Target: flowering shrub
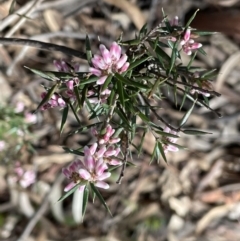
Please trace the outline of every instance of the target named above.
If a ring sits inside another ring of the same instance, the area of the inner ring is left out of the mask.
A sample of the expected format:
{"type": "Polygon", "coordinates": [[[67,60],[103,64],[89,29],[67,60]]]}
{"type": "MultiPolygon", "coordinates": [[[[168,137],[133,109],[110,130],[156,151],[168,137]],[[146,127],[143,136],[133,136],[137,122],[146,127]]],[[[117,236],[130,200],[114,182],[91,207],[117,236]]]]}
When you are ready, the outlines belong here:
{"type": "Polygon", "coordinates": [[[36,110],[44,111],[50,108],[62,108],[62,120],[60,129],[62,133],[70,109],[72,111],[79,125],[75,133],[80,133],[84,130],[89,130],[95,138],[93,142],[74,150],[68,147],[63,148],[68,152],[76,155],[79,157],[67,167],[63,168],[63,173],[69,181],[64,190],[66,194],[58,200],[62,200],[77,190],[84,192],[83,199],[83,215],[85,211],[89,189],[97,196],[109,212],[108,207],[97,188],[109,189],[107,181],[113,169],[120,168],[120,173],[117,183],[121,183],[126,167],[132,164],[129,160],[131,156],[131,145],[140,155],[146,132],[151,132],[155,139],[155,145],[150,159],[159,161],[161,157],[167,162],[166,153],[171,152],[178,152],[182,147],[177,142],[181,133],[198,135],[207,133],[202,131],[185,129],[184,127],[196,104],[203,106],[213,111],[208,103],[208,98],[213,95],[220,96],[217,92],[213,91],[210,84],[211,78],[215,75],[214,71],[192,67],[192,63],[197,53],[205,54],[201,43],[197,43],[194,39],[202,35],[211,34],[206,32],[200,32],[190,26],[196,12],[185,26],[181,26],[177,17],[170,21],[165,14],[162,22],[149,32],[144,25],[135,38],[124,42],[121,37],[108,47],[103,44],[99,45],[99,53],[92,54],[90,40],[86,37],[86,52],[79,56],[89,62],[89,72],[79,72],[79,65],[73,66],[65,61],[54,61],[54,64],[59,72],[50,71],[46,72],[28,68],[33,72],[50,81],[52,85],[46,86],[42,96],[42,100],[36,110]],[[192,101],[192,106],[186,112],[179,123],[170,123],[160,116],[158,108],[163,98],[167,98],[166,88],[171,89],[177,108],[181,110],[187,98],[192,101]],[[79,118],[79,114],[83,108],[88,111],[89,125],[84,125],[79,118]],[[137,133],[141,133],[140,145],[136,146],[133,141],[137,133]],[[189,62],[185,65],[181,59],[182,53],[190,56],[189,62]],[[159,123],[152,123],[152,114],[156,117],[159,123]],[[180,98],[182,103],[177,103],[180,98]]]}

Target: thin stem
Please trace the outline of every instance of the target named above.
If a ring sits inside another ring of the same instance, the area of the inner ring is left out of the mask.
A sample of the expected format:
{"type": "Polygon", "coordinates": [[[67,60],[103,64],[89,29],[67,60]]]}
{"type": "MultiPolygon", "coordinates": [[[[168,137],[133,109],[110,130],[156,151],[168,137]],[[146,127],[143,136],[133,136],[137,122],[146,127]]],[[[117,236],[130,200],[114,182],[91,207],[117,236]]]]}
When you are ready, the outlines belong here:
{"type": "Polygon", "coordinates": [[[122,141],[123,141],[123,143],[125,146],[124,150],[125,149],[123,161],[122,167],[118,180],[116,182],[117,184],[121,184],[121,182],[124,176],[124,174],[126,167],[127,161],[127,157],[129,153],[129,141],[128,132],[124,132],[124,136],[125,135],[122,141]]]}
{"type": "Polygon", "coordinates": [[[74,108],[71,102],[69,100],[69,103],[68,103],[76,119],[80,126],[82,125],[82,124],[74,109],[74,108]]]}
{"type": "MultiPolygon", "coordinates": [[[[222,117],[222,114],[216,111],[209,106],[201,100],[198,99],[197,102],[198,103],[205,107],[213,112],[220,118],[222,117]]],[[[176,87],[177,89],[184,93],[185,93],[185,90],[181,89],[183,88],[177,87],[176,87]]],[[[193,97],[191,95],[187,94],[187,97],[193,100],[193,97]]],[[[174,86],[175,86],[174,84],[167,82],[169,85],[174,86]]]]}
{"type": "Polygon", "coordinates": [[[145,102],[149,107],[153,113],[158,119],[159,120],[167,126],[172,130],[176,131],[176,132],[180,131],[178,129],[172,126],[166,121],[161,117],[160,117],[156,111],[150,104],[145,96],[141,93],[140,94],[142,98],[143,98],[145,102]]]}

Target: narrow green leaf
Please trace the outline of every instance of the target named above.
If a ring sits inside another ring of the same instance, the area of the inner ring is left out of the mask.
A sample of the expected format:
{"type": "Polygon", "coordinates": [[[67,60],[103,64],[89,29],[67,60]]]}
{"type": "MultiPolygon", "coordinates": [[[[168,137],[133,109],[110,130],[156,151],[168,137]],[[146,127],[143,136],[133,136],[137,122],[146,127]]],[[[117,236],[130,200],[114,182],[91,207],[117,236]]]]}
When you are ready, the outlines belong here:
{"type": "Polygon", "coordinates": [[[155,158],[158,146],[158,144],[156,141],[155,144],[153,152],[151,156],[150,163],[151,164],[154,159],[155,158]]]}
{"type": "Polygon", "coordinates": [[[185,24],[185,29],[187,29],[190,25],[193,20],[196,16],[196,15],[199,10],[200,9],[197,9],[190,19],[188,21],[186,25],[185,24]]]}
{"type": "Polygon", "coordinates": [[[178,51],[176,48],[176,43],[178,42],[175,42],[173,47],[171,56],[170,67],[168,71],[168,74],[170,74],[172,70],[175,65],[176,59],[176,51],[178,51]]]}
{"type": "Polygon", "coordinates": [[[200,36],[212,35],[217,33],[218,32],[204,31],[194,31],[193,34],[196,34],[200,36]]]}
{"type": "Polygon", "coordinates": [[[59,84],[55,84],[55,85],[51,87],[51,88],[47,93],[46,95],[42,100],[35,111],[33,112],[36,113],[39,109],[41,107],[50,100],[56,89],[58,88],[59,84]]]}
{"type": "Polygon", "coordinates": [[[196,98],[195,101],[194,101],[192,106],[191,107],[184,115],[180,123],[180,127],[181,127],[186,123],[194,108],[195,104],[197,100],[196,98]]]}
{"type": "Polygon", "coordinates": [[[92,54],[90,41],[88,35],[86,35],[85,46],[86,46],[86,50],[87,60],[90,66],[91,64],[92,54]]]}
{"type": "Polygon", "coordinates": [[[188,135],[200,135],[213,134],[211,133],[197,130],[184,129],[186,130],[181,130],[182,132],[188,135]]]}
{"type": "Polygon", "coordinates": [[[162,12],[164,20],[163,20],[165,24],[168,31],[168,32],[172,32],[172,28],[170,23],[167,17],[167,15],[165,15],[165,13],[162,7],[162,12]]]}
{"type": "Polygon", "coordinates": [[[56,76],[51,76],[51,72],[48,72],[48,75],[46,72],[31,68],[27,67],[28,66],[23,66],[28,69],[32,72],[36,74],[41,77],[50,81],[55,81],[59,78],[54,77],[56,76]]]}
{"type": "Polygon", "coordinates": [[[60,130],[60,134],[62,134],[63,128],[66,122],[68,114],[69,108],[67,105],[63,110],[61,124],[60,130]]]}
{"type": "Polygon", "coordinates": [[[142,113],[143,112],[138,112],[138,116],[145,122],[149,122],[149,118],[142,113]]]}
{"type": "Polygon", "coordinates": [[[65,199],[77,190],[81,184],[81,182],[77,184],[71,189],[67,192],[61,197],[59,198],[58,202],[61,201],[63,201],[65,199]]]}
{"type": "Polygon", "coordinates": [[[196,56],[197,52],[196,50],[193,55],[192,55],[190,60],[187,66],[188,71],[190,67],[191,67],[192,63],[196,56]]]}
{"type": "Polygon", "coordinates": [[[85,85],[82,91],[80,103],[80,106],[83,107],[87,94],[88,90],[88,85],[85,85]]]}
{"type": "Polygon", "coordinates": [[[87,187],[85,186],[83,197],[82,210],[82,220],[84,218],[85,214],[88,201],[89,195],[89,191],[87,187]]]}
{"type": "Polygon", "coordinates": [[[120,108],[117,108],[115,109],[117,114],[118,114],[120,118],[124,123],[126,125],[129,127],[130,127],[128,118],[127,117],[123,111],[122,108],[118,107],[120,108]]]}
{"type": "Polygon", "coordinates": [[[124,129],[125,128],[121,127],[117,129],[116,130],[113,135],[112,138],[117,138],[124,129]]]}
{"type": "Polygon", "coordinates": [[[112,74],[109,74],[107,78],[101,88],[101,92],[102,92],[107,89],[112,80],[113,76],[112,74]]]}
{"type": "Polygon", "coordinates": [[[74,92],[77,102],[77,109],[80,110],[78,109],[82,108],[82,104],[79,91],[78,88],[78,86],[74,86],[74,92]]]}
{"type": "Polygon", "coordinates": [[[216,72],[216,69],[211,69],[213,70],[208,71],[202,75],[201,74],[201,79],[205,78],[209,78],[214,77],[218,74],[214,72],[216,72]]]}
{"type": "Polygon", "coordinates": [[[165,52],[162,48],[161,46],[154,46],[154,43],[151,41],[149,41],[150,46],[154,49],[155,49],[155,52],[158,58],[158,59],[163,66],[167,63],[168,64],[169,64],[171,59],[167,53],[165,53],[165,52]]]}
{"type": "Polygon", "coordinates": [[[84,153],[77,150],[74,150],[70,148],[66,147],[62,147],[66,152],[80,156],[84,156],[84,153]]]}
{"type": "Polygon", "coordinates": [[[99,199],[102,204],[103,204],[105,208],[111,216],[112,216],[111,212],[103,198],[101,194],[98,190],[94,185],[95,184],[91,183],[90,184],[92,190],[96,195],[99,199]]]}
{"type": "Polygon", "coordinates": [[[79,84],[79,86],[82,86],[87,84],[96,82],[99,78],[100,77],[92,76],[86,79],[81,80],[79,84]]]}
{"type": "Polygon", "coordinates": [[[125,101],[123,89],[123,85],[121,81],[117,81],[117,94],[118,92],[120,102],[123,108],[125,108],[125,101]]]}
{"type": "Polygon", "coordinates": [[[139,33],[140,39],[141,39],[146,36],[147,32],[147,24],[148,23],[144,24],[142,28],[140,29],[139,33]]]}
{"type": "Polygon", "coordinates": [[[187,148],[183,146],[179,145],[175,143],[173,143],[167,140],[163,142],[166,142],[164,143],[177,147],[178,149],[182,149],[187,150],[187,148]]]}
{"type": "Polygon", "coordinates": [[[137,167],[137,165],[132,162],[128,161],[127,161],[126,165],[128,166],[137,167]]]}
{"type": "MultiPolygon", "coordinates": [[[[114,89],[113,90],[112,88],[111,93],[107,101],[108,101],[109,106],[111,106],[115,103],[113,103],[115,98],[115,95],[116,93],[114,89]]],[[[114,88],[117,89],[117,88],[118,87],[114,88]]]]}
{"type": "Polygon", "coordinates": [[[142,151],[143,144],[145,137],[146,134],[148,130],[146,129],[145,128],[141,138],[140,144],[138,150],[138,155],[139,157],[142,151]]]}
{"type": "Polygon", "coordinates": [[[137,60],[130,64],[129,68],[126,70],[129,71],[133,69],[139,65],[143,63],[149,59],[149,56],[144,56],[146,57],[142,57],[142,58],[137,60]]]}
{"type": "Polygon", "coordinates": [[[134,46],[139,45],[140,41],[139,39],[134,39],[132,40],[128,40],[121,43],[121,45],[126,46],[134,46]]]}
{"type": "Polygon", "coordinates": [[[129,79],[124,77],[121,75],[117,73],[115,73],[115,77],[120,81],[128,85],[137,87],[143,89],[148,89],[148,86],[134,81],[135,80],[129,80],[129,79]]]}
{"type": "Polygon", "coordinates": [[[182,102],[180,107],[180,111],[181,110],[185,102],[187,95],[188,91],[189,93],[189,88],[186,88],[186,91],[184,93],[184,97],[183,95],[182,102]]]}
{"type": "Polygon", "coordinates": [[[68,103],[77,121],[80,126],[81,126],[81,122],[76,111],[73,106],[71,102],[69,101],[68,103]]]}
{"type": "Polygon", "coordinates": [[[165,162],[166,163],[167,163],[167,159],[165,154],[164,149],[162,145],[162,143],[158,142],[158,147],[161,154],[165,162]]]}
{"type": "Polygon", "coordinates": [[[203,48],[202,47],[196,50],[205,56],[208,54],[203,50],[203,48]]]}
{"type": "MultiPolygon", "coordinates": [[[[168,46],[166,43],[159,41],[157,41],[157,45],[161,48],[169,48],[169,44],[168,46]]],[[[154,49],[155,49],[155,48],[154,47],[154,49]]]]}
{"type": "Polygon", "coordinates": [[[155,130],[156,133],[162,136],[170,137],[175,138],[180,138],[178,137],[180,136],[176,135],[169,133],[161,131],[159,131],[155,130]]]}
{"type": "Polygon", "coordinates": [[[80,133],[90,129],[92,127],[98,126],[102,124],[104,122],[96,122],[96,123],[88,125],[83,126],[80,128],[71,132],[69,135],[80,133]]]}

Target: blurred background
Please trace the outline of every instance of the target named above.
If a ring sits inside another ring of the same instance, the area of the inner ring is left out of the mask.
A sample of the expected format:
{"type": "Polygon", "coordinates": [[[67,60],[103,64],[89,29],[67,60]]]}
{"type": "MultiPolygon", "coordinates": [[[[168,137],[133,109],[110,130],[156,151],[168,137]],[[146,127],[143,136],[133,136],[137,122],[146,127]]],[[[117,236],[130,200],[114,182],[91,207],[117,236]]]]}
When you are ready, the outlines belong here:
{"type": "MultiPolygon", "coordinates": [[[[213,133],[202,137],[181,135],[179,144],[186,146],[187,150],[167,154],[168,164],[161,160],[158,164],[155,160],[149,165],[150,155],[154,146],[154,140],[151,135],[147,135],[143,148],[143,155],[139,157],[133,153],[135,167],[128,167],[121,185],[116,184],[118,173],[110,178],[110,189],[101,192],[113,214],[111,218],[97,199],[94,204],[89,202],[83,224],[81,220],[79,205],[82,196],[76,194],[59,203],[57,202],[67,181],[61,175],[61,169],[76,157],[63,151],[62,146],[77,148],[91,141],[91,135],[86,132],[68,136],[68,132],[79,127],[71,114],[62,136],[58,136],[61,122],[61,111],[55,109],[31,114],[40,102],[41,84],[46,84],[45,80],[31,73],[24,66],[45,70],[54,70],[53,59],[62,59],[80,64],[81,71],[87,71],[87,63],[81,59],[69,57],[59,52],[49,52],[29,47],[0,45],[0,240],[43,241],[47,240],[66,241],[195,241],[240,241],[240,58],[240,0],[83,0],[10,0],[0,0],[0,37],[32,39],[67,46],[84,52],[85,37],[87,33],[91,41],[93,54],[97,52],[100,41],[108,46],[123,33],[123,40],[131,39],[146,22],[151,29],[162,21],[162,8],[170,18],[178,17],[183,25],[196,10],[200,9],[191,26],[201,30],[216,31],[216,34],[198,39],[208,56],[198,54],[194,65],[209,69],[217,69],[219,74],[212,82],[214,90],[221,93],[222,97],[211,97],[209,102],[211,107],[222,114],[222,118],[202,107],[197,107],[188,122],[186,126],[213,133]]],[[[173,124],[180,120],[184,113],[177,110],[171,98],[166,98],[159,113],[173,124]]],[[[81,112],[81,119],[86,125],[88,117],[81,112]]],[[[189,56],[183,56],[183,61],[188,61],[189,56]]]]}

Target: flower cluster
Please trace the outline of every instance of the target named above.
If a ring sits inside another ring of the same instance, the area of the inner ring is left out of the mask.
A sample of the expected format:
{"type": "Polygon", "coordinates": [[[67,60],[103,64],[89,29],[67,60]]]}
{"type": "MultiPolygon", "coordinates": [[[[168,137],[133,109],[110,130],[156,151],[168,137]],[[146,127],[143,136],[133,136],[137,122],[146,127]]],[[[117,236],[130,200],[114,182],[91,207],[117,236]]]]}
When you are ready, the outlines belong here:
{"type": "Polygon", "coordinates": [[[89,147],[87,146],[84,147],[84,156],[83,161],[79,160],[72,162],[67,168],[63,168],[62,172],[71,182],[65,187],[64,191],[68,191],[76,185],[79,184],[79,190],[83,191],[86,184],[88,182],[94,183],[94,185],[100,188],[107,189],[110,187],[104,180],[109,177],[110,177],[111,173],[107,171],[109,165],[119,165],[123,164],[116,158],[120,152],[120,148],[116,148],[112,144],[120,141],[120,139],[111,137],[115,131],[109,124],[106,128],[106,133],[103,135],[98,134],[97,130],[93,128],[93,134],[97,137],[98,141],[89,147]]]}
{"type": "Polygon", "coordinates": [[[32,184],[35,183],[36,179],[36,173],[32,170],[24,170],[19,162],[17,162],[14,169],[14,172],[16,175],[13,180],[16,182],[20,182],[18,183],[24,188],[26,188],[32,184]]]}
{"type": "Polygon", "coordinates": [[[96,83],[99,85],[103,85],[107,78],[109,74],[119,73],[123,73],[127,70],[129,66],[129,62],[127,62],[127,55],[125,54],[121,56],[122,48],[115,42],[114,41],[110,47],[110,50],[107,49],[105,45],[101,44],[99,48],[100,49],[101,55],[95,55],[92,59],[92,63],[94,67],[90,67],[90,72],[94,75],[99,77],[99,78],[96,83]]]}
{"type": "MultiPolygon", "coordinates": [[[[197,43],[192,39],[191,38],[191,29],[188,28],[185,32],[181,38],[180,43],[181,47],[182,45],[182,49],[187,55],[191,55],[192,54],[192,50],[194,50],[198,49],[202,47],[202,45],[201,43],[197,43]]],[[[178,16],[175,16],[173,20],[170,21],[170,25],[173,27],[175,27],[179,26],[179,21],[178,16]]],[[[167,38],[171,41],[176,42],[177,40],[176,36],[170,36],[167,38]]]]}
{"type": "MultiPolygon", "coordinates": [[[[72,66],[72,65],[67,63],[66,61],[62,60],[54,60],[54,62],[53,62],[55,66],[59,72],[64,72],[69,73],[73,72],[75,73],[79,71],[79,67],[81,67],[77,63],[72,66]]],[[[71,100],[75,100],[76,98],[74,91],[74,86],[79,84],[80,81],[79,81],[78,77],[74,77],[65,81],[65,84],[67,89],[65,92],[65,93],[71,100]]]]}
{"type": "Polygon", "coordinates": [[[200,43],[195,42],[194,40],[190,38],[191,36],[191,30],[189,29],[187,29],[184,34],[183,38],[180,43],[180,46],[181,44],[183,50],[187,55],[191,55],[192,54],[192,50],[194,50],[202,47],[202,44],[200,43]]]}
{"type": "MultiPolygon", "coordinates": [[[[164,153],[167,153],[169,151],[176,152],[180,149],[174,145],[170,144],[172,143],[176,143],[178,138],[172,137],[167,137],[165,136],[162,138],[164,143],[163,145],[164,153]]],[[[174,134],[172,135],[177,135],[178,133],[176,131],[172,130],[167,126],[166,126],[163,131],[167,133],[174,134]]]]}
{"type": "MultiPolygon", "coordinates": [[[[49,101],[40,107],[41,110],[44,110],[57,107],[64,108],[66,105],[65,101],[63,99],[59,94],[55,93],[51,96],[51,97],[49,101]]],[[[48,92],[43,92],[41,95],[41,97],[42,99],[46,97],[47,93],[48,92]]]]}

